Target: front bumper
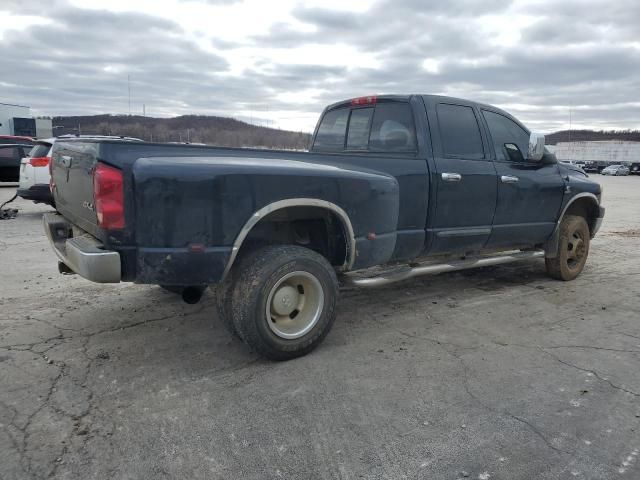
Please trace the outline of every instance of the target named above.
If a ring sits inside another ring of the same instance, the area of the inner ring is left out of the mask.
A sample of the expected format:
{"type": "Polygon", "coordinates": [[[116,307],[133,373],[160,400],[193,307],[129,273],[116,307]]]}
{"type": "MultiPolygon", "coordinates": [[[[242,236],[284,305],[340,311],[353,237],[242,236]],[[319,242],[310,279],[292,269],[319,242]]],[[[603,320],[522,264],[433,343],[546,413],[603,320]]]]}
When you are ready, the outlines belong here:
{"type": "Polygon", "coordinates": [[[99,283],[118,283],[121,279],[121,268],[120,253],[113,251],[105,250],[100,242],[88,234],[73,236],[73,230],[71,224],[61,215],[54,213],[44,213],[43,220],[45,232],[56,254],[62,263],[81,276],[91,281],[99,283]]]}

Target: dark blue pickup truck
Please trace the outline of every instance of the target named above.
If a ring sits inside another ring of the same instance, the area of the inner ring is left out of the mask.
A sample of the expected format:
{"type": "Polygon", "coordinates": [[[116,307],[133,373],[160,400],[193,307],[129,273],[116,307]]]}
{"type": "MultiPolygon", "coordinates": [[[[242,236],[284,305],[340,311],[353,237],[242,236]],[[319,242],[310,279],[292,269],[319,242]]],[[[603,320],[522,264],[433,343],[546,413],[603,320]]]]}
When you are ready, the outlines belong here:
{"type": "Polygon", "coordinates": [[[44,216],[46,232],[60,260],[61,273],[77,273],[94,282],[130,282],[156,284],[181,293],[185,301],[197,302],[206,286],[213,286],[219,315],[228,329],[265,357],[286,360],[309,352],[321,342],[333,324],[340,282],[358,286],[378,286],[416,276],[543,257],[551,277],[572,281],[585,266],[590,242],[602,223],[601,187],[579,169],[560,164],[544,147],[544,137],[531,132],[510,114],[491,106],[454,98],[424,95],[362,97],[337,103],[325,108],[315,132],[310,152],[277,151],[80,139],[55,142],[52,158],[52,188],[58,213],[44,216]]]}

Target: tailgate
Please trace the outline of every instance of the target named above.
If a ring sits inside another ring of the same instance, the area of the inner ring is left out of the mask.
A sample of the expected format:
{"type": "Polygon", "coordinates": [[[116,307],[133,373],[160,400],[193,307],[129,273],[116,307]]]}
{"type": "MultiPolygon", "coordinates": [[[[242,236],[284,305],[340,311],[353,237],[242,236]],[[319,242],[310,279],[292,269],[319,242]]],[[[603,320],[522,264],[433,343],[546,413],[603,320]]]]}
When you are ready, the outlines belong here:
{"type": "Polygon", "coordinates": [[[73,141],[67,142],[58,141],[54,145],[52,155],[52,178],[54,185],[54,196],[57,210],[73,223],[98,237],[97,217],[94,208],[93,173],[97,162],[100,145],[98,143],[73,141]]]}

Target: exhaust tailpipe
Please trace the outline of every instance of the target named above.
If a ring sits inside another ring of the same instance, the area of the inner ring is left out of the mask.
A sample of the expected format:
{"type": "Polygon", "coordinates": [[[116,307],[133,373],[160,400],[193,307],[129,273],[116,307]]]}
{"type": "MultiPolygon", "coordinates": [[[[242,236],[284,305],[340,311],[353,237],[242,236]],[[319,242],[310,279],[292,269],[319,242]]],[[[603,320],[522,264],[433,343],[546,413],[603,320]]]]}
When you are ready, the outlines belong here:
{"type": "Polygon", "coordinates": [[[195,304],[199,302],[205,290],[206,286],[186,286],[182,291],[182,298],[185,303],[190,304],[195,304]]]}
{"type": "Polygon", "coordinates": [[[68,266],[64,263],[60,261],[58,263],[58,267],[59,273],[63,274],[64,275],[73,275],[77,273],[74,271],[68,266]]]}

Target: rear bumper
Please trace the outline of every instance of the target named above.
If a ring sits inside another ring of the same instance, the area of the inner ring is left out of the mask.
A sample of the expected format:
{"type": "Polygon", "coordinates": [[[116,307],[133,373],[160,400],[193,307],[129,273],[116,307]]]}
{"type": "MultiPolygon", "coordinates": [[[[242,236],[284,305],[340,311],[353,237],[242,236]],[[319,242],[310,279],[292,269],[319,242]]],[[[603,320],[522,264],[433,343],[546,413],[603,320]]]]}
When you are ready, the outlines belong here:
{"type": "Polygon", "coordinates": [[[121,265],[119,252],[104,250],[102,244],[96,239],[87,234],[80,236],[73,237],[71,224],[59,214],[47,213],[42,216],[45,232],[58,258],[74,272],[91,281],[99,283],[118,283],[121,279],[121,265]]]}
{"type": "Polygon", "coordinates": [[[202,251],[194,252],[186,248],[123,248],[119,251],[107,250],[99,240],[81,230],[73,235],[74,227],[59,213],[45,213],[43,219],[45,232],[59,260],[74,272],[91,281],[99,283],[117,283],[121,281],[132,281],[136,283],[168,285],[206,285],[218,283],[223,279],[225,269],[231,254],[231,247],[210,247],[202,251]]]}
{"type": "Polygon", "coordinates": [[[53,205],[53,198],[48,184],[37,184],[31,186],[28,188],[19,188],[17,191],[18,196],[27,200],[31,200],[35,202],[40,202],[47,203],[53,205]]]}

